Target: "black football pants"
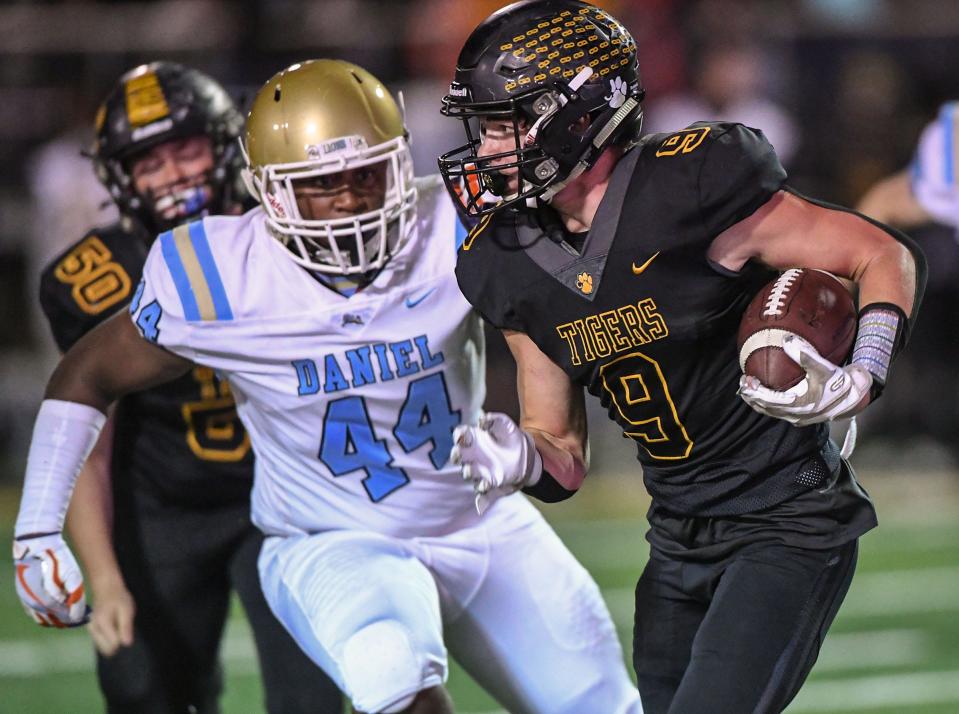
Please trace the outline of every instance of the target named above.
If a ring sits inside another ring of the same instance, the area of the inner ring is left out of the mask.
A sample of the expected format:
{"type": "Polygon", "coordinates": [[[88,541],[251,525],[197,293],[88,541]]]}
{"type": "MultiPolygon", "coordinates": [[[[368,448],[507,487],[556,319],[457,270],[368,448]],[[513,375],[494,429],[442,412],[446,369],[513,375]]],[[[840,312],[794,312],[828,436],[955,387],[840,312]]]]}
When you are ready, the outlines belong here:
{"type": "Polygon", "coordinates": [[[684,562],[664,556],[655,549],[637,585],[633,660],[645,714],[771,714],[781,712],[800,688],[816,660],[823,639],[849,587],[857,559],[857,540],[826,550],[804,549],[774,542],[754,543],[718,562],[684,562]]]}
{"type": "Polygon", "coordinates": [[[261,591],[256,562],[263,537],[249,522],[249,503],[184,509],[153,503],[141,493],[117,502],[114,538],[121,570],[136,603],[134,644],[108,659],[98,655],[98,678],[110,714],[206,714],[220,711],[218,700],[224,684],[218,656],[232,589],[238,593],[254,635],[266,698],[266,710],[272,714],[341,714],[343,696],[317,665],[310,661],[271,613],[261,591]]]}

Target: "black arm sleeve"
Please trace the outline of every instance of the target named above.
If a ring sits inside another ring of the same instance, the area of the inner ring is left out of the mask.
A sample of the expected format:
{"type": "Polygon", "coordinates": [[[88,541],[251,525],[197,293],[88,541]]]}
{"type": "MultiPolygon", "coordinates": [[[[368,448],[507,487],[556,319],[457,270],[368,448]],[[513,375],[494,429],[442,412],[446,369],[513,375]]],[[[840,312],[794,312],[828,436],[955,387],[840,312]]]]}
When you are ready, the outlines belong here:
{"type": "Polygon", "coordinates": [[[552,475],[544,469],[537,483],[521,490],[526,494],[546,503],[553,503],[565,500],[572,496],[577,492],[568,490],[556,481],[552,475]]]}

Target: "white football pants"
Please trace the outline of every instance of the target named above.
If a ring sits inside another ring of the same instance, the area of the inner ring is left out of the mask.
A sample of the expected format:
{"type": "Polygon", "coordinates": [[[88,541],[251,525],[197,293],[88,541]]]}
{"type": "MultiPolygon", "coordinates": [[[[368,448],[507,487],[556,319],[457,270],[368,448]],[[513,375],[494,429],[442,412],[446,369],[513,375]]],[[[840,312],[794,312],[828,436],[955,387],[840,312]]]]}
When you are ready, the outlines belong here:
{"type": "Polygon", "coordinates": [[[512,714],[642,714],[637,691],[627,673],[613,623],[596,584],[530,503],[519,494],[501,499],[473,526],[439,537],[399,539],[364,531],[332,531],[307,536],[267,538],[258,559],[262,585],[269,605],[306,653],[339,685],[360,712],[377,712],[403,706],[418,691],[444,683],[448,672],[446,644],[459,663],[512,714]]]}

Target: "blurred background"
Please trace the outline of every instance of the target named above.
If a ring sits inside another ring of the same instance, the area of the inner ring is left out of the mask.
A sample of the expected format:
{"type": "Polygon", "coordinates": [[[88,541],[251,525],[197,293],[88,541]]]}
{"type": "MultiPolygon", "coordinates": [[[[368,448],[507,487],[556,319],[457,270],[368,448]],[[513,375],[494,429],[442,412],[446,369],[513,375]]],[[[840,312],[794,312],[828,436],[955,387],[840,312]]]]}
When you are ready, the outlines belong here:
{"type": "MultiPolygon", "coordinates": [[[[218,79],[244,104],[270,75],[294,61],[327,55],[359,63],[405,97],[417,173],[434,172],[436,155],[461,142],[460,127],[437,112],[463,41],[476,24],[503,3],[498,0],[297,0],[33,1],[0,3],[0,351],[0,530],[12,527],[32,420],[57,356],[36,299],[38,275],[45,263],[92,227],[111,219],[112,208],[81,151],[91,143],[95,109],[122,71],[147,60],[170,59],[202,69],[218,79]]],[[[610,0],[597,2],[623,21],[638,40],[648,131],[673,130],[700,119],[732,119],[765,130],[799,191],[830,202],[853,206],[873,182],[908,165],[921,130],[945,100],[959,99],[959,3],[940,0],[610,0]]],[[[908,350],[898,361],[884,398],[867,412],[853,464],[878,503],[882,528],[863,539],[860,572],[810,681],[789,712],[959,712],[959,451],[959,368],[959,249],[953,228],[931,224],[911,232],[929,257],[929,288],[908,350]]],[[[545,512],[603,587],[628,651],[633,587],[643,563],[646,497],[632,450],[599,412],[591,415],[595,475],[581,496],[545,512]]],[[[19,613],[7,564],[0,571],[0,710],[14,712],[82,712],[99,710],[86,634],[41,631],[19,613]],[[52,671],[61,683],[38,687],[52,671]]],[[[224,649],[228,675],[225,712],[261,712],[253,651],[242,618],[236,616],[224,649]]],[[[458,671],[453,674],[453,693],[462,711],[496,711],[495,705],[458,671]]],[[[509,359],[494,341],[492,390],[511,390],[509,359]]]]}

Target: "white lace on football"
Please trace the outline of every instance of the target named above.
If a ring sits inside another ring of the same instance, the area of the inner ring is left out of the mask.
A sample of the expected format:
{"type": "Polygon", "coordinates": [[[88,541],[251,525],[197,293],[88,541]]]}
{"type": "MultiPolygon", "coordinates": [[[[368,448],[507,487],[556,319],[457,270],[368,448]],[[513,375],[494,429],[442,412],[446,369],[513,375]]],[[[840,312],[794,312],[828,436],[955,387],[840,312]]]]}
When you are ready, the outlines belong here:
{"type": "Polygon", "coordinates": [[[776,281],[766,301],[763,316],[765,317],[778,316],[782,314],[782,309],[786,299],[786,295],[789,289],[802,272],[801,269],[791,269],[784,272],[776,281]]]}
{"type": "MultiPolygon", "coordinates": [[[[293,260],[304,267],[317,272],[342,275],[361,274],[380,268],[408,237],[415,224],[416,189],[413,184],[412,161],[406,139],[401,137],[368,148],[361,137],[344,137],[325,144],[341,146],[340,150],[307,161],[268,165],[244,175],[252,191],[260,200],[266,214],[268,228],[289,248],[293,260]],[[354,216],[328,220],[307,220],[300,214],[294,191],[294,182],[322,175],[351,170],[384,162],[387,168],[386,191],[382,207],[354,216]]],[[[249,160],[244,147],[244,156],[249,160]]]]}

